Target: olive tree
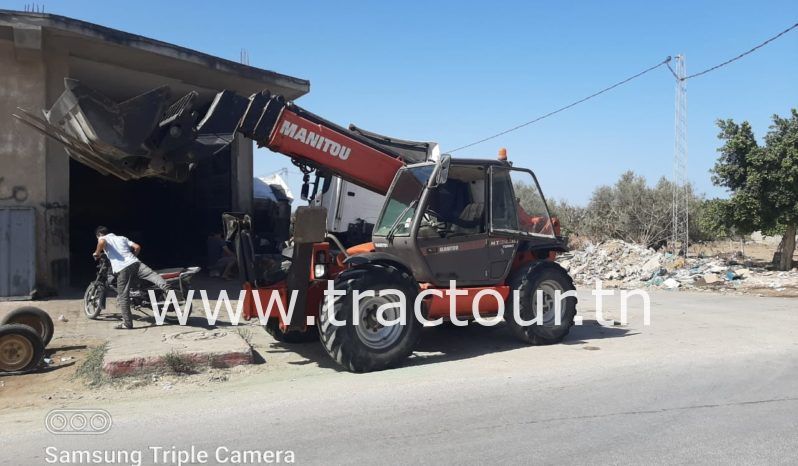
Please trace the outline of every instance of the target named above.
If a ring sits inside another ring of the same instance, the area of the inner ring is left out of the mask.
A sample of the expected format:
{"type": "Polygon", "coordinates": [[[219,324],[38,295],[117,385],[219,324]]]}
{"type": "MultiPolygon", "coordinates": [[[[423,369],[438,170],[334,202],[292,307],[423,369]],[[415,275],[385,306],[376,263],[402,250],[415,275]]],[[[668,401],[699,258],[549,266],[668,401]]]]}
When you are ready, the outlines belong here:
{"type": "Polygon", "coordinates": [[[718,207],[718,212],[726,216],[720,224],[733,226],[741,233],[750,233],[756,230],[762,230],[770,233],[777,232],[783,235],[781,257],[776,265],[781,270],[789,270],[792,266],[792,258],[795,248],[796,228],[798,224],[798,110],[792,108],[790,117],[785,118],[775,115],[762,146],[757,142],[750,124],[746,120],[739,125],[730,119],[718,121],[719,137],[724,143],[718,150],[720,155],[712,171],[714,184],[728,188],[731,197],[718,207]]]}

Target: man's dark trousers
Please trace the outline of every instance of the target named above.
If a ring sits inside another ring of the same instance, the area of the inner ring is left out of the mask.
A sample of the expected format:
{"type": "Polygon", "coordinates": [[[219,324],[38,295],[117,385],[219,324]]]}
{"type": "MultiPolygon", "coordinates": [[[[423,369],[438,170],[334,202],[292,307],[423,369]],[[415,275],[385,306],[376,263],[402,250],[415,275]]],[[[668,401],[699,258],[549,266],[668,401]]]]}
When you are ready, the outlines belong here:
{"type": "Polygon", "coordinates": [[[151,282],[166,293],[170,290],[169,285],[155,272],[146,265],[140,262],[135,262],[120,271],[117,276],[117,280],[118,306],[122,316],[125,327],[132,328],[132,316],[130,306],[130,291],[135,278],[151,282]]]}

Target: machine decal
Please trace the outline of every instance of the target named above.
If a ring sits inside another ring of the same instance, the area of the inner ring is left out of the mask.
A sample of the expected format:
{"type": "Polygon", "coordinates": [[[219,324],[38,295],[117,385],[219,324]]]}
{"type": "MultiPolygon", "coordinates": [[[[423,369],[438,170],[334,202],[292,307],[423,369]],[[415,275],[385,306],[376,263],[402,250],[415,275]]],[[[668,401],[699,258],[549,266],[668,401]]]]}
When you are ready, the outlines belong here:
{"type": "Polygon", "coordinates": [[[479,239],[451,245],[446,245],[426,247],[422,249],[422,255],[429,255],[471,250],[483,248],[486,246],[486,239],[479,239]]]}
{"type": "Polygon", "coordinates": [[[488,245],[490,247],[500,246],[507,247],[514,247],[517,241],[513,239],[490,239],[488,245]]]}
{"type": "Polygon", "coordinates": [[[313,122],[295,113],[292,108],[286,107],[277,122],[266,146],[270,149],[296,158],[303,162],[316,167],[322,167],[328,172],[379,194],[386,194],[397,171],[404,165],[402,161],[387,153],[369,146],[344,133],[345,129],[340,130],[333,124],[326,125],[313,122]]]}
{"type": "Polygon", "coordinates": [[[340,144],[305,128],[301,127],[296,124],[289,121],[284,121],[280,129],[280,133],[293,139],[301,142],[343,160],[347,160],[351,152],[351,148],[340,144]]]}

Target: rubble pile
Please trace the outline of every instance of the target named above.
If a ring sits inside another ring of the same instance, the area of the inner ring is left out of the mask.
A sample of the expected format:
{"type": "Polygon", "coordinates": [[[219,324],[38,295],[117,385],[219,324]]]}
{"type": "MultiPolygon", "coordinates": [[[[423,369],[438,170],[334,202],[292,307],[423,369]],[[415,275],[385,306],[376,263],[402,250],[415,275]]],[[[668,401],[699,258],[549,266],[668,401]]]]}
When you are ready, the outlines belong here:
{"type": "Polygon", "coordinates": [[[772,271],[744,260],[719,257],[682,257],[618,240],[613,240],[597,244],[589,243],[579,249],[561,255],[558,260],[579,285],[595,286],[596,280],[602,280],[604,287],[636,288],[643,286],[671,289],[687,288],[692,289],[730,289],[744,291],[767,289],[782,291],[788,288],[798,289],[798,269],[786,272],[772,271]]]}

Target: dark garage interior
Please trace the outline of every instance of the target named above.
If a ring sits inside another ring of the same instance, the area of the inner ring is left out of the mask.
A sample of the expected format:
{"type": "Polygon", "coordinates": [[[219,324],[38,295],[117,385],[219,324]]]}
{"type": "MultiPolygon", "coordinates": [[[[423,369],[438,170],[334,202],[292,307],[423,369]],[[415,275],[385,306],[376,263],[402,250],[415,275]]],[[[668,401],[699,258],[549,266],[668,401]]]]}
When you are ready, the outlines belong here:
{"type": "Polygon", "coordinates": [[[142,246],[141,260],[154,268],[196,265],[205,267],[206,243],[207,235],[213,231],[222,231],[221,214],[232,209],[231,152],[229,148],[200,163],[186,182],[177,183],[155,179],[124,181],[112,176],[105,176],[74,160],[70,160],[70,193],[71,204],[69,222],[71,286],[82,287],[95,275],[95,266],[91,255],[96,245],[94,230],[99,225],[107,226],[114,233],[126,236],[142,246]]]}

